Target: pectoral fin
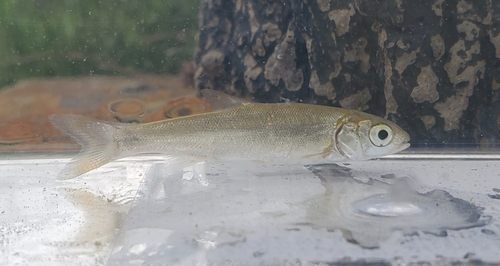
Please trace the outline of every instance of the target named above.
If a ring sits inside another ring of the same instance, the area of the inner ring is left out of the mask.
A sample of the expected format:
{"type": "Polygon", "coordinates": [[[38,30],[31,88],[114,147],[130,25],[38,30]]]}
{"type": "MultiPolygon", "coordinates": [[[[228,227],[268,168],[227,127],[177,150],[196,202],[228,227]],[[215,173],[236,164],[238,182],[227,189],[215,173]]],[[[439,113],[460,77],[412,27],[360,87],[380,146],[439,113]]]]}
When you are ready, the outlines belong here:
{"type": "Polygon", "coordinates": [[[308,158],[320,156],[320,157],[325,158],[329,155],[330,155],[332,151],[332,147],[330,146],[328,146],[320,153],[306,155],[301,158],[307,159],[308,158]]]}

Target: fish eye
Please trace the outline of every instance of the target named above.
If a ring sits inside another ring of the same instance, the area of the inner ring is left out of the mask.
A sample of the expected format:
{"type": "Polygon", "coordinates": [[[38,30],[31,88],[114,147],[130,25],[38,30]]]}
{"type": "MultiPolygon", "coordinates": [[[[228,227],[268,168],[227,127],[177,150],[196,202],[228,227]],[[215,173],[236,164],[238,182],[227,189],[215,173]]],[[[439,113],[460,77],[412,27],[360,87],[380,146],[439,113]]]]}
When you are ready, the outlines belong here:
{"type": "Polygon", "coordinates": [[[388,145],[392,141],[393,135],[392,129],[388,126],[384,124],[377,124],[370,129],[369,135],[370,141],[371,141],[373,145],[380,147],[384,147],[388,145]]]}

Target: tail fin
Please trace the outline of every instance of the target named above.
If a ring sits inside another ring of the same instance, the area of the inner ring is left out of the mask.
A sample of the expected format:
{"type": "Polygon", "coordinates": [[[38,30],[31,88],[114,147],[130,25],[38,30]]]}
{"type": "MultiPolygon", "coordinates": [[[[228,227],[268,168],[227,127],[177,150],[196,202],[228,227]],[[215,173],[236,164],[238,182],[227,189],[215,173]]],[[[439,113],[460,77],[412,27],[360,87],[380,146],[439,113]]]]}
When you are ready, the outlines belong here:
{"type": "Polygon", "coordinates": [[[69,163],[65,167],[58,175],[57,178],[62,180],[69,179],[76,177],[99,167],[118,158],[120,154],[120,152],[113,139],[116,132],[117,128],[111,124],[86,117],[77,115],[69,115],[55,114],[48,117],[55,127],[74,138],[82,147],[80,153],[69,163]]]}

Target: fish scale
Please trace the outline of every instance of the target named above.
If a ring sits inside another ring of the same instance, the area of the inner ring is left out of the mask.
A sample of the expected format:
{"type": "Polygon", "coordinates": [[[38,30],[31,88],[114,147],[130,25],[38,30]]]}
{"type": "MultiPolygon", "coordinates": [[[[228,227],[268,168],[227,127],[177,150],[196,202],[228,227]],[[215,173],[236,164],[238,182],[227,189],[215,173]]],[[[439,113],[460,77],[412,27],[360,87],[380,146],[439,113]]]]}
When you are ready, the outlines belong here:
{"type": "Polygon", "coordinates": [[[324,106],[296,103],[281,103],[275,104],[253,103],[217,92],[205,90],[201,92],[214,107],[221,106],[221,110],[208,113],[176,118],[151,123],[134,125],[130,124],[108,123],[76,115],[53,115],[49,118],[56,127],[75,138],[82,146],[82,150],[61,172],[58,177],[62,179],[72,178],[87,172],[115,159],[142,153],[161,153],[178,157],[192,157],[198,160],[248,160],[284,164],[315,164],[351,160],[364,160],[397,152],[408,147],[409,135],[395,124],[385,119],[358,111],[324,106]],[[385,130],[389,139],[376,139],[379,135],[375,130],[385,130]]]}
{"type": "Polygon", "coordinates": [[[139,136],[139,143],[128,144],[142,150],[142,152],[179,153],[208,157],[216,156],[220,159],[228,159],[244,150],[250,160],[255,156],[265,156],[262,151],[274,151],[270,159],[278,156],[290,159],[290,155],[295,151],[303,150],[306,154],[319,153],[334,140],[329,132],[334,132],[336,128],[335,121],[339,115],[330,115],[319,108],[313,111],[298,112],[296,104],[284,105],[250,104],[227,111],[223,111],[167,121],[133,127],[128,130],[139,136]],[[271,123],[268,117],[275,117],[271,123]],[[205,154],[212,149],[212,154],[205,154]],[[302,120],[297,118],[300,114],[302,120]]]}

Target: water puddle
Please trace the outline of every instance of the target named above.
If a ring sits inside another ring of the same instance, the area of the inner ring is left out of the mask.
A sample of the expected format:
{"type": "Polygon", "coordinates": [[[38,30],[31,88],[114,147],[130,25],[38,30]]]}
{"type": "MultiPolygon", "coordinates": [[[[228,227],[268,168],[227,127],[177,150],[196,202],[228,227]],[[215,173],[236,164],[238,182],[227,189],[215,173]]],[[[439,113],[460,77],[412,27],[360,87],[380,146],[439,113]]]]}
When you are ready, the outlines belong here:
{"type": "Polygon", "coordinates": [[[308,167],[314,174],[320,178],[326,190],[325,194],[314,198],[305,203],[307,207],[306,224],[316,228],[322,228],[332,230],[340,229],[347,240],[366,248],[377,248],[381,242],[389,237],[393,231],[401,231],[405,234],[429,233],[439,236],[447,236],[447,230],[457,230],[486,225],[487,217],[481,217],[482,209],[467,201],[454,197],[449,193],[443,190],[434,190],[423,193],[419,192],[414,188],[418,186],[415,181],[409,178],[383,175],[379,178],[362,182],[356,179],[350,168],[332,164],[308,167]]]}

